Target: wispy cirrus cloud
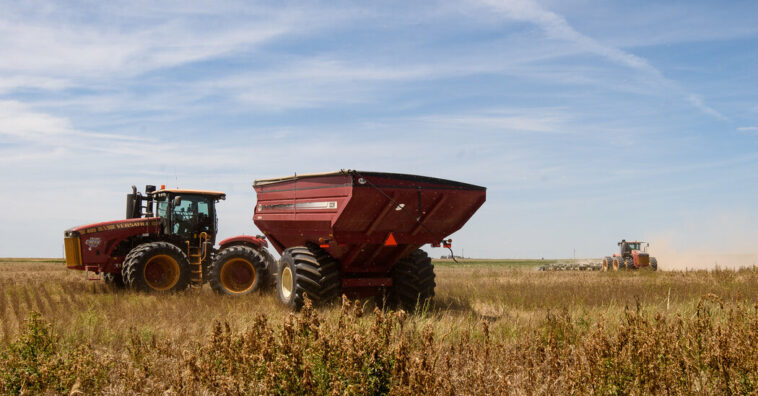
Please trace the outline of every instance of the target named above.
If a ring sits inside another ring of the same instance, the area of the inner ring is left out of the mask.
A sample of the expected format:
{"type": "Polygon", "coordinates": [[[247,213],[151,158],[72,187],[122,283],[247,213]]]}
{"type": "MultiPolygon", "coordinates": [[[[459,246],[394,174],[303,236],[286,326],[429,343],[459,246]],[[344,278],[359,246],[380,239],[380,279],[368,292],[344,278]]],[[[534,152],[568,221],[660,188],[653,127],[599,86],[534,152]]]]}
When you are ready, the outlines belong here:
{"type": "Polygon", "coordinates": [[[702,96],[693,94],[689,94],[686,98],[688,102],[689,102],[704,113],[712,116],[719,119],[724,120],[728,120],[728,118],[716,110],[704,103],[702,96]]]}
{"type": "MultiPolygon", "coordinates": [[[[617,64],[645,74],[651,79],[656,81],[656,85],[664,92],[670,90],[685,91],[680,85],[669,79],[658,69],[650,64],[645,58],[604,43],[594,38],[581,33],[571,26],[565,17],[546,9],[533,0],[476,0],[500,12],[508,19],[531,23],[539,27],[545,34],[549,38],[571,43],[583,51],[594,54],[617,64]]],[[[702,97],[686,92],[686,100],[704,114],[723,120],[728,120],[725,116],[711,107],[706,105],[702,97]]]]}

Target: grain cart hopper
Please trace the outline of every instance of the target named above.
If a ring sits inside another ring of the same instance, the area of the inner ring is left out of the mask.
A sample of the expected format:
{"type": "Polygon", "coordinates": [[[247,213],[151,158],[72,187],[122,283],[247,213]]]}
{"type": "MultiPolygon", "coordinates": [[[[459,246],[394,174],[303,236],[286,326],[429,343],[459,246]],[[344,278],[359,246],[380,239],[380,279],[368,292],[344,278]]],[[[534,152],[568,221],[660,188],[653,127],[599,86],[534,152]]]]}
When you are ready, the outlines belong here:
{"type": "Polygon", "coordinates": [[[277,272],[277,294],[283,303],[297,310],[303,303],[305,295],[316,303],[324,302],[343,293],[350,296],[384,296],[391,304],[410,309],[434,297],[435,279],[434,268],[426,252],[418,248],[426,244],[450,246],[451,240],[445,238],[462,227],[486,200],[486,191],[484,187],[448,180],[414,175],[343,170],[337,172],[255,180],[254,185],[258,200],[254,213],[254,222],[281,255],[277,272]]]}
{"type": "Polygon", "coordinates": [[[218,250],[214,248],[217,231],[216,202],[225,199],[224,192],[196,190],[156,188],[148,184],[143,195],[133,186],[132,193],[127,195],[126,219],[85,225],[67,230],[63,233],[67,268],[87,271],[87,277],[92,280],[90,273],[101,275],[105,281],[116,286],[127,286],[136,290],[152,292],[169,292],[181,290],[192,284],[201,285],[208,280],[216,292],[228,294],[245,294],[260,288],[265,281],[267,268],[274,260],[266,250],[267,243],[263,237],[241,236],[226,239],[220,242],[218,250]]]}
{"type": "Polygon", "coordinates": [[[649,266],[651,270],[656,271],[658,266],[656,257],[651,257],[647,251],[648,243],[640,241],[627,241],[623,240],[617,243],[620,251],[612,256],[607,256],[603,259],[602,268],[603,271],[625,269],[633,270],[649,266]]]}

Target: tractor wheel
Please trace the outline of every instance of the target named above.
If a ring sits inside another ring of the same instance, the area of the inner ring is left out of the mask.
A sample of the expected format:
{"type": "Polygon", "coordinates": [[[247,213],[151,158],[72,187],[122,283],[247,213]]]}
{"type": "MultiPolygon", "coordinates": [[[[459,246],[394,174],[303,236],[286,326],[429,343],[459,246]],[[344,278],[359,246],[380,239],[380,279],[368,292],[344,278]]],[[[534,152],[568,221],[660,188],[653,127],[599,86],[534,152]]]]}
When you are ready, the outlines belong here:
{"type": "Polygon", "coordinates": [[[651,270],[656,271],[657,271],[658,268],[657,259],[653,257],[650,257],[650,266],[651,270]]]}
{"type": "Polygon", "coordinates": [[[633,261],[634,260],[630,258],[626,258],[625,260],[624,258],[624,265],[627,270],[632,270],[636,269],[634,266],[633,261]]]}
{"type": "Polygon", "coordinates": [[[122,274],[120,273],[103,273],[103,279],[105,283],[114,288],[123,289],[125,285],[122,274]]]}
{"type": "Polygon", "coordinates": [[[425,251],[419,249],[415,251],[398,261],[392,268],[391,273],[393,284],[391,291],[392,302],[396,305],[408,311],[414,311],[417,307],[422,307],[429,302],[433,298],[435,294],[434,290],[436,285],[435,278],[434,267],[430,259],[425,251]]]}
{"type": "Polygon", "coordinates": [[[280,260],[277,281],[277,293],[281,302],[292,309],[297,310],[301,308],[304,303],[306,295],[315,305],[322,304],[334,299],[340,294],[341,282],[339,276],[339,269],[338,262],[322,249],[306,247],[295,247],[284,250],[280,260]]]}
{"type": "Polygon", "coordinates": [[[602,271],[605,272],[606,272],[612,269],[612,258],[609,256],[605,256],[602,263],[602,271]]]}
{"type": "Polygon", "coordinates": [[[238,296],[251,293],[261,288],[265,281],[266,277],[266,266],[265,257],[253,248],[246,246],[233,246],[221,250],[216,256],[209,270],[209,283],[213,291],[219,294],[238,296]]]}
{"type": "Polygon", "coordinates": [[[620,269],[624,269],[624,265],[623,262],[620,257],[616,256],[615,255],[612,259],[613,270],[616,271],[617,271],[620,269]]]}
{"type": "Polygon", "coordinates": [[[173,292],[185,289],[190,283],[190,270],[188,258],[179,247],[167,242],[152,242],[142,244],[131,250],[126,256],[122,270],[122,275],[126,285],[135,290],[149,292],[173,292]]]}
{"type": "Polygon", "coordinates": [[[257,251],[264,257],[265,269],[265,275],[263,283],[261,285],[261,289],[276,288],[276,281],[278,273],[278,263],[270,253],[264,247],[257,251]]]}

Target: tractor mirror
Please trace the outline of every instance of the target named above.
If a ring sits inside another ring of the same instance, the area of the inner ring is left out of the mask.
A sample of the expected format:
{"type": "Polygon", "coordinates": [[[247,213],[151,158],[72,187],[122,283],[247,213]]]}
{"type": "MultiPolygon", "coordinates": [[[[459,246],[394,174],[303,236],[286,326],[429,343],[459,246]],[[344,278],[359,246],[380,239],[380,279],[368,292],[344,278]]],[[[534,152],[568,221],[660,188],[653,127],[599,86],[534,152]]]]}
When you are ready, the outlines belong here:
{"type": "Polygon", "coordinates": [[[181,196],[175,196],[173,200],[173,204],[175,208],[181,204],[181,196]]]}

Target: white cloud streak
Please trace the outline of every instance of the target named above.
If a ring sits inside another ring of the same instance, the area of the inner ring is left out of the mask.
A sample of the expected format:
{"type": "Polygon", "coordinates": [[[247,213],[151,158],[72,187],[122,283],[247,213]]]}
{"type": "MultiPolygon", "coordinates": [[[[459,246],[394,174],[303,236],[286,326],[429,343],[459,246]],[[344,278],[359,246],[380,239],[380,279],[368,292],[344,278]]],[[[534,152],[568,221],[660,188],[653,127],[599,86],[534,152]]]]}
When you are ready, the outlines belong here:
{"type": "Polygon", "coordinates": [[[704,113],[725,121],[729,119],[728,118],[716,110],[709,106],[705,104],[702,97],[694,94],[691,94],[686,97],[687,101],[700,110],[704,113]]]}
{"type": "MultiPolygon", "coordinates": [[[[667,78],[656,68],[643,58],[615,47],[605,44],[574,29],[564,17],[546,9],[533,0],[476,0],[502,13],[506,18],[519,21],[529,22],[539,27],[549,38],[572,43],[586,52],[592,53],[615,63],[644,73],[659,84],[658,89],[671,89],[682,90],[677,84],[667,78]]],[[[725,116],[709,106],[705,105],[702,98],[693,94],[686,94],[686,100],[703,113],[722,120],[728,120],[725,116]]]]}

